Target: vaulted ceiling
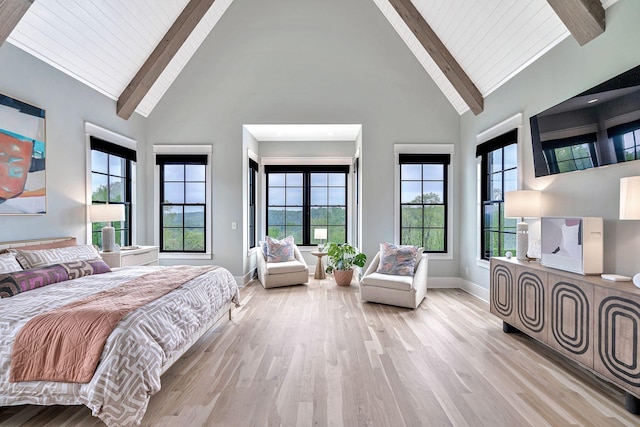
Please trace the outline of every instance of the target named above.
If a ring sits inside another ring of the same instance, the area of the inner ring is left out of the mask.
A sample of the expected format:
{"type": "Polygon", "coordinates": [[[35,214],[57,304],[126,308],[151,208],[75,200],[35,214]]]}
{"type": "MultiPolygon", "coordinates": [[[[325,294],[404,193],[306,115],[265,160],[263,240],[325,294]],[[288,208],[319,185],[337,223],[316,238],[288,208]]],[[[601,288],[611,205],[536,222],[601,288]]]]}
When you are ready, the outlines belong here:
{"type": "MultiPolygon", "coordinates": [[[[5,40],[117,101],[117,114],[127,119],[135,111],[146,118],[234,0],[0,0],[0,44],[5,40]]],[[[581,46],[605,31],[604,10],[618,0],[369,0],[375,3],[459,114],[463,114],[470,109],[477,115],[482,111],[484,98],[565,38],[572,35],[581,46]]]]}

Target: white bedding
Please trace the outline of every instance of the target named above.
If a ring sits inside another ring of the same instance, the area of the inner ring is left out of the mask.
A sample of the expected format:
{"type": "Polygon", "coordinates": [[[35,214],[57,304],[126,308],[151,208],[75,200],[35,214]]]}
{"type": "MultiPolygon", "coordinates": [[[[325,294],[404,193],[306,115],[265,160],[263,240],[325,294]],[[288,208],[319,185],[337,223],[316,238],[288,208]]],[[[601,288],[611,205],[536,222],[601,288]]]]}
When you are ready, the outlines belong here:
{"type": "Polygon", "coordinates": [[[31,382],[9,383],[11,350],[14,338],[18,331],[30,318],[49,310],[128,281],[148,272],[163,268],[146,266],[117,269],[110,273],[88,276],[43,287],[0,300],[0,406],[28,404],[53,405],[85,405],[109,426],[123,426],[139,424],[146,410],[150,396],[160,390],[160,376],[167,361],[172,360],[189,344],[192,336],[220,315],[219,310],[239,301],[238,288],[232,275],[227,269],[220,268],[190,281],[166,295],[132,312],[123,319],[107,340],[100,362],[92,380],[86,384],[78,384],[47,382],[31,382]]]}

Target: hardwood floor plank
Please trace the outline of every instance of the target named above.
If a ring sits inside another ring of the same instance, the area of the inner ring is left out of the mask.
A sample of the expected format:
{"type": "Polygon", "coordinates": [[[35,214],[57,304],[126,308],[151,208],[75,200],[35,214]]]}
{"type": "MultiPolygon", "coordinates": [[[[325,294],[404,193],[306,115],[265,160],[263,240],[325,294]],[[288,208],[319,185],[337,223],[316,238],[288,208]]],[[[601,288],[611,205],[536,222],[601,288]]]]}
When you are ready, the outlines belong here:
{"type": "MultiPolygon", "coordinates": [[[[231,321],[224,320],[200,339],[162,378],[162,390],[151,398],[143,426],[440,426],[638,426],[640,419],[624,410],[624,396],[616,387],[601,381],[547,348],[521,334],[503,334],[500,320],[488,312],[487,304],[459,290],[429,290],[425,300],[417,310],[360,302],[357,286],[339,287],[330,279],[312,280],[309,285],[267,289],[254,282],[241,290],[242,307],[235,310],[231,321]]],[[[86,407],[42,407],[26,405],[0,408],[0,426],[101,426],[86,407]]]]}

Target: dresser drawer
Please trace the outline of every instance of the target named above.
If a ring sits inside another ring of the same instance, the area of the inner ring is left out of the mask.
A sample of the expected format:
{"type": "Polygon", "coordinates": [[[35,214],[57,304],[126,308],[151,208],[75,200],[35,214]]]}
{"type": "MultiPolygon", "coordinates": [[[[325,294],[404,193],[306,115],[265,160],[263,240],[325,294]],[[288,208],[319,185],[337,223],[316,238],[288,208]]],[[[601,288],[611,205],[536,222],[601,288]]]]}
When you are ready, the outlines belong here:
{"type": "Polygon", "coordinates": [[[121,251],[121,266],[123,267],[127,266],[146,265],[158,265],[158,248],[146,248],[142,249],[138,249],[130,251],[121,251]]]}

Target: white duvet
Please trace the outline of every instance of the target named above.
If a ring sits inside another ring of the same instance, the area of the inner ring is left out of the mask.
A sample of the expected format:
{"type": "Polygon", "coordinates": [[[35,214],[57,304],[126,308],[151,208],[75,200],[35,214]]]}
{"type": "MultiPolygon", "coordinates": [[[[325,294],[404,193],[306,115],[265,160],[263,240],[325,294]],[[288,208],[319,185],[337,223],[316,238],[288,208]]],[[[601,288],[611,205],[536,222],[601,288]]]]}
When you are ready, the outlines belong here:
{"type": "Polygon", "coordinates": [[[166,362],[184,350],[191,337],[214,319],[222,307],[231,302],[239,303],[238,288],[232,275],[227,269],[220,268],[194,279],[166,295],[132,312],[122,320],[107,340],[99,365],[90,383],[78,384],[50,382],[31,382],[9,383],[11,351],[14,338],[20,328],[31,318],[46,311],[125,282],[161,267],[146,266],[117,269],[110,273],[88,276],[43,287],[0,300],[0,406],[29,404],[50,405],[85,405],[109,426],[126,426],[139,424],[146,410],[150,396],[160,390],[160,375],[166,362]]]}

